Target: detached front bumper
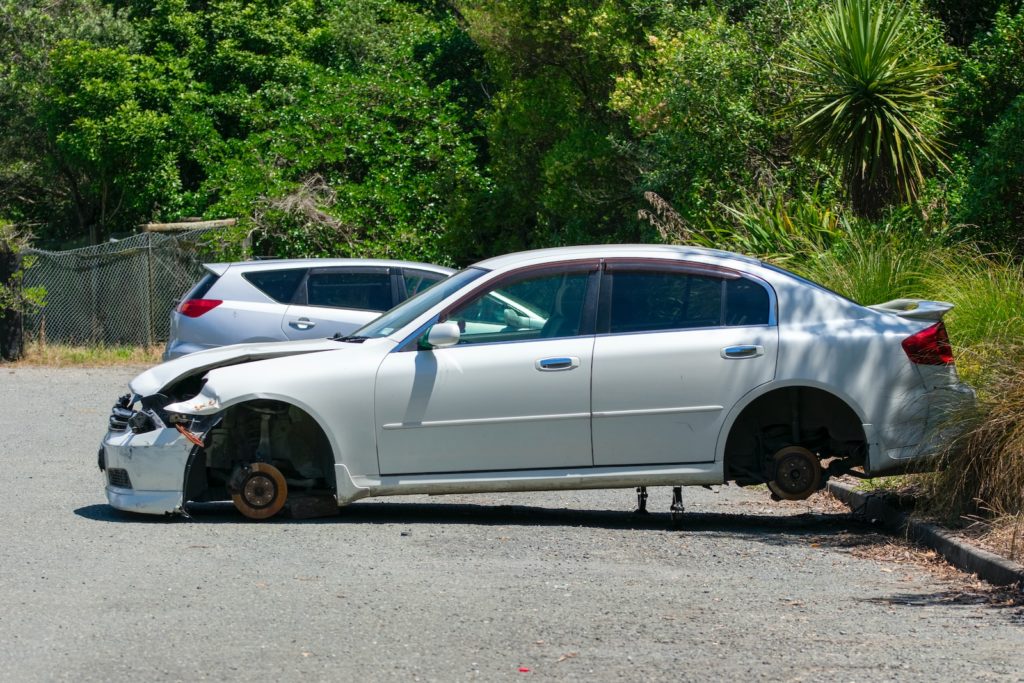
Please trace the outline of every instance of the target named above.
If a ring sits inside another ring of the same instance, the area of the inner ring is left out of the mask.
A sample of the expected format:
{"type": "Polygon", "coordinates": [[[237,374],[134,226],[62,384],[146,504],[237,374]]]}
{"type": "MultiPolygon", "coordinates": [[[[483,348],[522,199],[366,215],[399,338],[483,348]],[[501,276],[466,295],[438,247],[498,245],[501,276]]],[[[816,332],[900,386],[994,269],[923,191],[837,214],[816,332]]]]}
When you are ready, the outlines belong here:
{"type": "Polygon", "coordinates": [[[109,504],[116,509],[149,514],[173,514],[182,512],[185,469],[193,445],[175,429],[162,428],[137,435],[131,431],[108,431],[102,442],[103,455],[101,464],[105,470],[107,484],[105,490],[109,504]]]}

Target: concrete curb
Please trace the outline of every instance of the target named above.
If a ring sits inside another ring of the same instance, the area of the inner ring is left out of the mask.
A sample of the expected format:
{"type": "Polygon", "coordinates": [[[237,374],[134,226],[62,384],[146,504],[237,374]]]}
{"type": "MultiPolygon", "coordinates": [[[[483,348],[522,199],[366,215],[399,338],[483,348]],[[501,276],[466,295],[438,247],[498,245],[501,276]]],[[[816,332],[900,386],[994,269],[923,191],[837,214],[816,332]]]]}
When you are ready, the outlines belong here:
{"type": "Polygon", "coordinates": [[[1024,589],[1024,566],[1008,560],[982,549],[966,544],[935,525],[913,519],[891,506],[883,495],[861,492],[846,484],[830,481],[827,486],[828,492],[845,504],[857,515],[881,525],[888,530],[934,550],[955,566],[994,585],[1007,586],[1016,584],[1024,589]]]}

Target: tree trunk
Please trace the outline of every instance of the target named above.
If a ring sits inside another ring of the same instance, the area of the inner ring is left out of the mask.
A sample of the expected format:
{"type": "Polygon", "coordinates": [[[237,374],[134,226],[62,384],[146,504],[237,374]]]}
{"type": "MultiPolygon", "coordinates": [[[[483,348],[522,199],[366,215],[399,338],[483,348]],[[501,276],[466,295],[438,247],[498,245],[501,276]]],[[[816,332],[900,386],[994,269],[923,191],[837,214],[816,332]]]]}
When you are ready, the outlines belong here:
{"type": "MultiPolygon", "coordinates": [[[[19,308],[8,309],[0,307],[0,359],[11,361],[19,360],[23,354],[24,342],[23,313],[19,308]]],[[[14,274],[19,270],[21,263],[21,255],[5,244],[0,241],[0,284],[9,287],[20,286],[15,283],[14,274]]]]}

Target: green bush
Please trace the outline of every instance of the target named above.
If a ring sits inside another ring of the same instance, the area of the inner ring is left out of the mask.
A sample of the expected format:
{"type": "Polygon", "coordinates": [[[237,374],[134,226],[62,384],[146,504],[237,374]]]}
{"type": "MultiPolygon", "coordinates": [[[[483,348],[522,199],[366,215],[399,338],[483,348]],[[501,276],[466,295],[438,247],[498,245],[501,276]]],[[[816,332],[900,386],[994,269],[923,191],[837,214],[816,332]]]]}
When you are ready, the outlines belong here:
{"type": "Polygon", "coordinates": [[[969,225],[976,238],[1019,252],[1021,248],[1020,240],[1024,235],[1024,94],[1017,97],[997,123],[989,130],[986,143],[977,156],[964,201],[960,220],[969,225]]]}

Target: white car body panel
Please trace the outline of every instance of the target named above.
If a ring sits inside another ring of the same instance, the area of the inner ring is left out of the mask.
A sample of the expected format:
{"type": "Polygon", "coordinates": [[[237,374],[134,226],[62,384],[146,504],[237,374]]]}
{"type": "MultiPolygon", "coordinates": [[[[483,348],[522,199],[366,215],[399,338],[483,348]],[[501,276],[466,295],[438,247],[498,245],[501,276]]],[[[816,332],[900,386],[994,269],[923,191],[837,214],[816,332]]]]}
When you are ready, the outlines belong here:
{"type": "MultiPolygon", "coordinates": [[[[924,366],[912,364],[899,344],[934,321],[861,306],[744,257],[696,248],[628,246],[575,247],[502,256],[478,265],[492,270],[383,336],[355,344],[324,339],[221,347],[179,358],[143,372],[129,384],[138,397],[154,396],[188,377],[201,375],[206,381],[197,395],[164,406],[167,412],[212,419],[236,405],[258,399],[278,400],[303,410],[323,429],[333,454],[337,501],[342,505],[367,496],[724,483],[726,439],[745,408],[767,393],[790,386],[824,390],[848,405],[864,432],[867,471],[881,474],[921,457],[942,400],[961,404],[973,394],[958,381],[954,366],[924,366]],[[705,328],[652,333],[608,334],[418,350],[415,342],[452,300],[486,286],[508,270],[575,259],[596,259],[609,252],[620,258],[675,259],[727,268],[768,284],[773,295],[771,325],[705,328]],[[571,369],[542,372],[536,362],[556,358],[570,359],[571,369]],[[756,346],[757,353],[747,358],[724,358],[722,350],[735,346],[756,346]]],[[[143,433],[109,431],[103,442],[107,466],[127,469],[136,490],[107,486],[108,501],[117,508],[153,513],[179,512],[183,504],[184,468],[194,448],[176,429],[162,428],[143,433]]]]}
{"type": "Polygon", "coordinates": [[[590,404],[591,359],[595,338],[588,336],[501,344],[483,344],[388,355],[380,367],[375,394],[380,470],[382,474],[424,474],[429,473],[591,467],[590,404]],[[567,370],[544,371],[537,367],[540,360],[564,357],[574,359],[567,370]]]}
{"type": "Polygon", "coordinates": [[[778,329],[774,326],[732,327],[602,336],[597,338],[594,354],[593,395],[594,464],[615,466],[711,462],[715,460],[719,434],[726,410],[755,388],[773,380],[778,344],[778,329]],[[743,345],[759,347],[749,358],[723,358],[724,349],[743,345]],[[642,447],[638,448],[637,438],[642,439],[642,447]]]}

